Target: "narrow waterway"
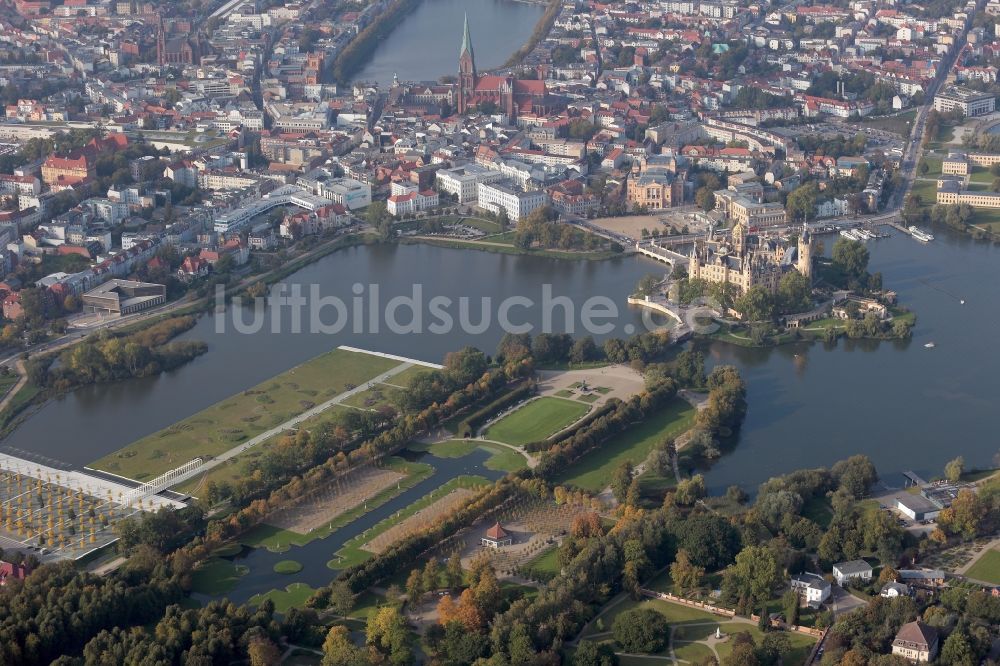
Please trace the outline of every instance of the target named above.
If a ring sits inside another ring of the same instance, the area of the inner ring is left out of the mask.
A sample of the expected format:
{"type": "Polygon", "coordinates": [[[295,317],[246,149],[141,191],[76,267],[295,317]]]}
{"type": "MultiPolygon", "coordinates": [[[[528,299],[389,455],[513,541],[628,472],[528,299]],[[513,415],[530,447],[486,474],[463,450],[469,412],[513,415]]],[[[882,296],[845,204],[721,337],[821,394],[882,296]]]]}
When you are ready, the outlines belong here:
{"type": "MultiPolygon", "coordinates": [[[[381,521],[406,508],[421,498],[455,478],[464,475],[478,475],[492,480],[501,477],[502,473],[488,469],[483,464],[490,454],[483,450],[477,449],[464,457],[452,459],[437,457],[429,454],[420,456],[419,461],[435,467],[432,475],[380,507],[369,512],[324,539],[318,539],[282,553],[271,552],[263,548],[247,549],[230,560],[249,568],[249,572],[240,579],[236,588],[224,596],[237,603],[244,603],[257,594],[263,594],[273,589],[283,589],[292,583],[303,583],[315,588],[329,583],[335,573],[327,566],[344,544],[381,521]],[[291,576],[274,573],[274,565],[283,560],[294,560],[303,566],[302,571],[291,576]]],[[[200,600],[204,600],[206,595],[194,595],[200,600]]]]}
{"type": "Polygon", "coordinates": [[[442,75],[457,75],[459,50],[462,40],[464,15],[468,16],[477,67],[480,71],[500,66],[528,40],[545,9],[544,4],[505,0],[421,0],[420,4],[377,48],[366,66],[355,75],[356,80],[376,81],[384,85],[390,85],[395,74],[402,81],[437,81],[442,75]]]}

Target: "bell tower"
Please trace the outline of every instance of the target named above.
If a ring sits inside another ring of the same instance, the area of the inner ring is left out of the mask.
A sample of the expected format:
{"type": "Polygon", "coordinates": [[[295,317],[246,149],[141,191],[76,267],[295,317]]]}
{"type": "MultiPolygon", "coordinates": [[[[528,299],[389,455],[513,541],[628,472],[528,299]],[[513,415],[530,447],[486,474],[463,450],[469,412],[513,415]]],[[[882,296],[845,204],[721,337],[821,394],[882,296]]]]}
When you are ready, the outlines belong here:
{"type": "Polygon", "coordinates": [[[474,105],[472,102],[474,94],[477,76],[472,43],[467,15],[465,14],[463,37],[459,58],[459,80],[458,113],[466,113],[469,108],[474,105]]]}

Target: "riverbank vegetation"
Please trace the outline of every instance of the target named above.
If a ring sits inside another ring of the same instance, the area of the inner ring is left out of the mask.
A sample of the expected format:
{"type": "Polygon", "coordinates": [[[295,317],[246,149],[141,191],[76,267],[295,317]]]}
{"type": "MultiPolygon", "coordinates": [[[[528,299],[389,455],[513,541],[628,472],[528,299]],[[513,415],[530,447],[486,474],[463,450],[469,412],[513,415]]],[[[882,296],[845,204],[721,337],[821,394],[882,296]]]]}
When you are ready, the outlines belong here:
{"type": "Polygon", "coordinates": [[[73,347],[59,354],[43,354],[30,359],[25,363],[28,382],[46,392],[60,393],[86,385],[155,375],[178,367],[208,350],[204,343],[194,341],[170,342],[173,338],[193,327],[196,320],[191,316],[181,316],[163,320],[137,332],[126,334],[104,330],[87,338],[73,347]]]}
{"type": "Polygon", "coordinates": [[[343,85],[348,84],[355,73],[369,60],[371,55],[380,42],[389,36],[389,35],[419,3],[419,0],[393,0],[383,13],[372,20],[370,24],[355,37],[339,54],[332,65],[331,74],[334,80],[343,85]]]}
{"type": "Polygon", "coordinates": [[[549,0],[547,8],[538,22],[533,32],[528,41],[512,54],[504,64],[505,68],[513,67],[517,65],[529,54],[534,50],[535,46],[549,34],[558,15],[561,4],[560,0],[549,0]]]}

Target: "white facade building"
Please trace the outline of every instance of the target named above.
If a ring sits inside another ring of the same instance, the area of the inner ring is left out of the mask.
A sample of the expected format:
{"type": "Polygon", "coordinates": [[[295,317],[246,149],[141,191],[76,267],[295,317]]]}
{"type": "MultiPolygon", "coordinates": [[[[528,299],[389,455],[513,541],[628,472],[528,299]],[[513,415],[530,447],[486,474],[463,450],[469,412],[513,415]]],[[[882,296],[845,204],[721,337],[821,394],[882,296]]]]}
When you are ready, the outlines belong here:
{"type": "Polygon", "coordinates": [[[535,210],[544,206],[548,203],[548,196],[546,192],[539,190],[527,192],[521,192],[508,185],[498,183],[478,183],[477,192],[478,206],[497,214],[501,209],[506,211],[508,218],[512,221],[518,221],[527,216],[535,210]]]}

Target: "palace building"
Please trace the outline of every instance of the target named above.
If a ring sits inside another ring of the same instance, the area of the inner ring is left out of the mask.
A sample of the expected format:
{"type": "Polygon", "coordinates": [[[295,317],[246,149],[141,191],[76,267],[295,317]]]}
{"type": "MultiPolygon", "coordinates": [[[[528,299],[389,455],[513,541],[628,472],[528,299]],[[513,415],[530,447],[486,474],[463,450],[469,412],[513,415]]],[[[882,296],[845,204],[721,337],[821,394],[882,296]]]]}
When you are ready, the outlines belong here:
{"type": "Polygon", "coordinates": [[[811,238],[808,231],[804,228],[795,247],[787,247],[778,241],[751,234],[744,222],[737,222],[732,231],[731,240],[716,240],[711,237],[696,244],[689,257],[688,273],[691,279],[701,279],[711,283],[727,283],[735,286],[741,294],[756,286],[762,286],[771,293],[776,293],[782,275],[788,270],[796,269],[807,278],[812,278],[811,238]]]}
{"type": "Polygon", "coordinates": [[[474,54],[467,17],[466,15],[459,59],[458,95],[458,113],[463,114],[475,107],[490,102],[495,104],[510,124],[514,124],[518,115],[545,115],[560,106],[560,99],[549,95],[544,81],[536,80],[518,79],[511,75],[478,75],[476,68],[474,54]]]}

